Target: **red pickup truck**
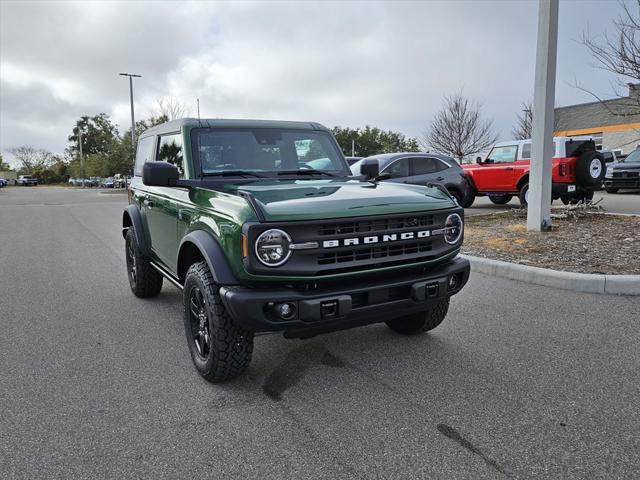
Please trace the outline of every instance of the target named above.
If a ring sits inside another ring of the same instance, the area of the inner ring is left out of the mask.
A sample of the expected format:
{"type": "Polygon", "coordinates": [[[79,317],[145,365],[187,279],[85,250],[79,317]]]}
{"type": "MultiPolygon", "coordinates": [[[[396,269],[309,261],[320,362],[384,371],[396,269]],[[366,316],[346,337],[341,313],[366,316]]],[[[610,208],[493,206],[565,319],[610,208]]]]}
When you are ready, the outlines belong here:
{"type": "MultiPolygon", "coordinates": [[[[485,159],[478,157],[476,164],[462,165],[475,196],[488,196],[494,204],[506,204],[516,195],[524,207],[528,204],[529,177],[531,150],[531,140],[515,140],[495,144],[485,159]]],[[[595,144],[591,138],[558,137],[554,139],[555,152],[552,165],[552,201],[559,198],[566,204],[592,200],[594,189],[601,187],[605,174],[605,159],[596,149],[595,144]]]]}

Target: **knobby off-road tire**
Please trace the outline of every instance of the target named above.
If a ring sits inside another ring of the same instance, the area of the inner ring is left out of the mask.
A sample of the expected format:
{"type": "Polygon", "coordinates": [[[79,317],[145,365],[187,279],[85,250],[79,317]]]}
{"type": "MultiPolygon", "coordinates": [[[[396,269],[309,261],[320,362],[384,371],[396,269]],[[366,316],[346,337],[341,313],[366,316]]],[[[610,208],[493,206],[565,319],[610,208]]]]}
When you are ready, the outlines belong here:
{"type": "Polygon", "coordinates": [[[508,203],[513,197],[513,196],[509,194],[504,194],[506,195],[494,196],[489,196],[490,201],[495,204],[498,205],[504,205],[508,203]]]}
{"type": "Polygon", "coordinates": [[[183,293],[184,317],[185,331],[189,349],[196,370],[207,380],[215,383],[231,379],[243,373],[250,364],[252,356],[254,334],[235,324],[226,311],[219,295],[219,286],[215,283],[206,262],[199,262],[192,265],[187,272],[183,293]]]}
{"type": "Polygon", "coordinates": [[[127,271],[130,285],[132,291],[137,297],[144,298],[154,297],[162,290],[163,279],[162,275],[153,268],[150,263],[150,259],[142,253],[136,240],[133,228],[129,228],[127,232],[125,243],[125,251],[127,271]]]}
{"type": "Polygon", "coordinates": [[[604,180],[606,170],[606,166],[604,158],[599,152],[592,151],[590,152],[585,152],[576,160],[575,171],[576,179],[578,184],[584,186],[600,186],[604,180]]]}
{"type": "Polygon", "coordinates": [[[446,298],[441,300],[434,306],[423,312],[385,322],[394,331],[402,334],[411,335],[424,333],[433,329],[440,325],[445,318],[449,308],[450,298],[446,298]]]}

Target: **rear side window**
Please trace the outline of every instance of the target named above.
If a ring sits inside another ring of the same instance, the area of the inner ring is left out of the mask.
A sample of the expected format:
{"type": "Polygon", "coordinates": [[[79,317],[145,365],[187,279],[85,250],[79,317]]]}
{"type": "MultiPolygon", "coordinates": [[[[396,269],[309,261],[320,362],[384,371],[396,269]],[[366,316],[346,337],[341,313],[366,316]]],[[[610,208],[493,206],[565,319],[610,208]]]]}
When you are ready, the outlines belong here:
{"type": "Polygon", "coordinates": [[[449,168],[444,163],[434,158],[427,158],[420,157],[416,158],[413,158],[413,175],[422,175],[434,173],[449,168]]]}
{"type": "Polygon", "coordinates": [[[531,157],[531,143],[526,143],[521,145],[521,158],[524,159],[530,159],[531,157]]]}
{"type": "Polygon", "coordinates": [[[135,166],[135,176],[142,176],[142,169],[145,162],[153,160],[153,152],[154,142],[155,136],[150,136],[139,139],[138,142],[135,166]]]}
{"type": "Polygon", "coordinates": [[[180,133],[176,134],[164,135],[159,138],[157,153],[157,161],[164,161],[174,165],[178,168],[181,178],[184,178],[183,152],[183,146],[182,137],[180,133]]]}

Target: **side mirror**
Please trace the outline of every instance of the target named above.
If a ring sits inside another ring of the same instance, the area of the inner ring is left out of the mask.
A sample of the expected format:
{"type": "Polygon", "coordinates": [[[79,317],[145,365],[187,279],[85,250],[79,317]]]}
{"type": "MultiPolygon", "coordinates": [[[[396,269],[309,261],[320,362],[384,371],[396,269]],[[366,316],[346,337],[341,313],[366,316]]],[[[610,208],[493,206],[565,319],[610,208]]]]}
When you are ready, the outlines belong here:
{"type": "Polygon", "coordinates": [[[379,176],[380,167],[377,159],[364,159],[360,167],[361,173],[365,178],[366,180],[370,180],[374,179],[379,176]]]}
{"type": "Polygon", "coordinates": [[[478,164],[482,164],[482,157],[478,156],[477,158],[476,156],[476,163],[478,164]]]}
{"type": "Polygon", "coordinates": [[[142,178],[143,184],[150,186],[166,187],[175,185],[180,175],[177,167],[166,162],[158,161],[150,161],[145,163],[143,167],[142,178]]]}

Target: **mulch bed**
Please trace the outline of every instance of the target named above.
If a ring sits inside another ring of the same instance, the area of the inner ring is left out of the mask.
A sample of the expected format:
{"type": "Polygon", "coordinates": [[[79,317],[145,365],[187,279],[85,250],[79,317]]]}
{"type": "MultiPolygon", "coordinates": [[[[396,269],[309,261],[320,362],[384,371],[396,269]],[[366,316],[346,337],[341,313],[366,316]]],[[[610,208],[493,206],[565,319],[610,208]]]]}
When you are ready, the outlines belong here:
{"type": "Polygon", "coordinates": [[[526,228],[526,210],[518,210],[497,214],[470,216],[465,218],[465,236],[462,252],[471,255],[550,269],[584,273],[615,274],[640,274],[640,217],[609,215],[560,208],[552,210],[552,230],[545,232],[529,232],[526,228]]]}

